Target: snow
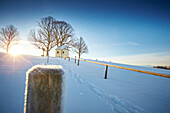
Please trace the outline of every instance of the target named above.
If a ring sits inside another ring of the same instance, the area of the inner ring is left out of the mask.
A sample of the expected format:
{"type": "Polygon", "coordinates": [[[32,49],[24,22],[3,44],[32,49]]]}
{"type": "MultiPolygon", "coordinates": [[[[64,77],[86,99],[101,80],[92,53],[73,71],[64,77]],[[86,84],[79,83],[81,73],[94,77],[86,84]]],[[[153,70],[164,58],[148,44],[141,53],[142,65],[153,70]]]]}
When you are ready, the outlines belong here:
{"type": "MultiPolygon", "coordinates": [[[[61,65],[64,72],[64,79],[65,83],[64,90],[64,112],[69,113],[170,113],[169,105],[170,107],[170,92],[169,88],[170,84],[170,79],[131,71],[109,67],[108,70],[108,79],[104,79],[104,72],[105,68],[104,66],[81,61],[80,62],[80,66],[78,66],[74,63],[74,59],[71,59],[71,61],[65,60],[61,58],[57,58],[51,57],[49,65],[61,65]]],[[[0,53],[0,113],[22,113],[24,110],[24,93],[25,89],[26,73],[32,66],[37,65],[43,64],[45,66],[47,65],[46,58],[41,57],[29,56],[16,56],[16,57],[0,53]]],[[[132,68],[150,71],[157,72],[170,75],[170,70],[155,69],[147,67],[129,65],[112,63],[108,62],[98,61],[99,62],[122,66],[132,68]]]]}
{"type": "Polygon", "coordinates": [[[64,46],[60,46],[55,49],[68,49],[67,45],[62,45],[64,46]]]}
{"type": "MultiPolygon", "coordinates": [[[[57,72],[61,73],[62,71],[62,66],[60,65],[34,65],[33,67],[26,72],[26,75],[33,73],[32,75],[34,75],[34,70],[37,70],[40,72],[43,71],[47,71],[45,70],[49,71],[47,70],[52,70],[56,72],[57,74],[57,72]]],[[[37,71],[35,71],[35,72],[36,72],[37,71]]]]}

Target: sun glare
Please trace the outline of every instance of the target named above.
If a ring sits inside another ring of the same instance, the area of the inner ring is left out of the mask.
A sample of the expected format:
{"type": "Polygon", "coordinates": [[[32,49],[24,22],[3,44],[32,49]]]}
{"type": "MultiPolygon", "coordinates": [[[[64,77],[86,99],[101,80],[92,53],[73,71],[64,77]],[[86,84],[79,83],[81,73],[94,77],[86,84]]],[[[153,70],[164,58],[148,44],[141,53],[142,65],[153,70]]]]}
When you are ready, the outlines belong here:
{"type": "Polygon", "coordinates": [[[14,52],[10,52],[10,54],[14,56],[18,55],[18,53],[14,52]]]}
{"type": "Polygon", "coordinates": [[[18,46],[13,46],[15,47],[11,47],[9,53],[15,56],[21,54],[21,48],[18,46]]]}

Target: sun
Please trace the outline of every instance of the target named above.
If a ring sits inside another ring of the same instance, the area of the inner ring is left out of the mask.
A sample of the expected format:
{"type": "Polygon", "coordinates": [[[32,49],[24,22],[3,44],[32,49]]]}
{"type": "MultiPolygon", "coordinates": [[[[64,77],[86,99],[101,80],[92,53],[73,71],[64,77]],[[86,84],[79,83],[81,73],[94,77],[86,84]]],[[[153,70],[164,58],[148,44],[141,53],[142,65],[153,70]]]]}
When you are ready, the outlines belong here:
{"type": "Polygon", "coordinates": [[[16,56],[20,54],[15,52],[10,52],[11,55],[16,56]]]}
{"type": "Polygon", "coordinates": [[[16,56],[16,55],[20,55],[21,53],[21,47],[16,45],[16,46],[11,47],[9,51],[10,54],[16,56]]]}
{"type": "Polygon", "coordinates": [[[19,40],[21,41],[17,41],[19,42],[15,45],[10,46],[8,53],[11,55],[15,56],[22,55],[31,55],[40,56],[38,55],[42,54],[42,50],[38,49],[35,48],[29,41],[25,40],[19,40]]]}

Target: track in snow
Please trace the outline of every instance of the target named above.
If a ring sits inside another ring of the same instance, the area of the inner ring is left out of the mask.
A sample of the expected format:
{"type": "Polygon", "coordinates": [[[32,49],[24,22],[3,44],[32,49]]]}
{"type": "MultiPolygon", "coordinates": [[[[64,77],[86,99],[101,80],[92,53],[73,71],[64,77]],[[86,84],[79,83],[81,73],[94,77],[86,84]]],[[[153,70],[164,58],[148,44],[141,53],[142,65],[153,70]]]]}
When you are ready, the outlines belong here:
{"type": "Polygon", "coordinates": [[[77,72],[78,71],[74,68],[75,67],[69,64],[70,63],[62,62],[64,63],[63,65],[68,72],[70,73],[72,78],[81,85],[85,86],[86,87],[90,90],[97,96],[107,105],[109,105],[110,109],[115,113],[146,113],[146,111],[138,106],[133,104],[127,100],[117,96],[105,93],[105,91],[100,88],[92,83],[89,83],[91,82],[85,80],[81,74],[77,72]]]}

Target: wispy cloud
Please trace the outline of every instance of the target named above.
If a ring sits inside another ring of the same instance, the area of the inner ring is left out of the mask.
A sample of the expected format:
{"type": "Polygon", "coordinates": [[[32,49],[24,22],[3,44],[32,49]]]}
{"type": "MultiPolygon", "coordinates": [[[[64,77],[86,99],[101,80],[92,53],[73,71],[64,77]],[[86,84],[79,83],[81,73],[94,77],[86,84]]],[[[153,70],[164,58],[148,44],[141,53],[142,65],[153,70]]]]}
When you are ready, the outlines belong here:
{"type": "Polygon", "coordinates": [[[170,52],[161,52],[157,53],[153,53],[139,54],[134,55],[122,56],[113,57],[105,58],[97,58],[101,60],[116,62],[119,63],[129,64],[136,65],[170,65],[170,52]]]}
{"type": "Polygon", "coordinates": [[[128,42],[128,45],[137,46],[141,45],[140,44],[135,42],[128,42]]]}
{"type": "Polygon", "coordinates": [[[125,43],[115,43],[109,44],[105,44],[101,45],[103,44],[91,46],[88,47],[96,47],[94,48],[101,47],[106,47],[119,46],[139,46],[141,44],[134,42],[127,42],[125,43]]]}

